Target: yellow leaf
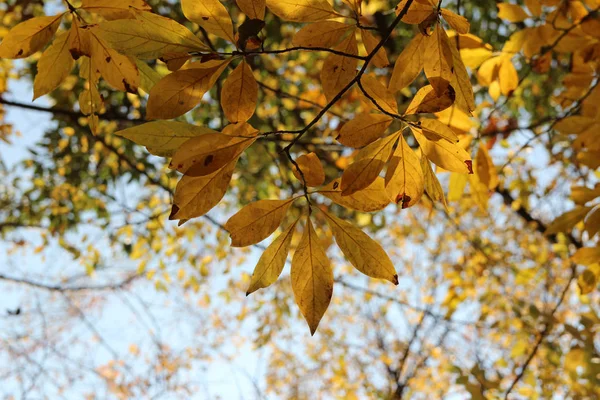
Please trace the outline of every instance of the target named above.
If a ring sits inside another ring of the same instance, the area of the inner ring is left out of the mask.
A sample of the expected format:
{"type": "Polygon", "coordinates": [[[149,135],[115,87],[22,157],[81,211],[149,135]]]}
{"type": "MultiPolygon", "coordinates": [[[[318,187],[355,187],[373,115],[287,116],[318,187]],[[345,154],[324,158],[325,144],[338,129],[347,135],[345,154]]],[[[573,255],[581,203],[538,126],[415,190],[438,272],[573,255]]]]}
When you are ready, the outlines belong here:
{"type": "MultiPolygon", "coordinates": [[[[313,152],[300,156],[296,161],[304,177],[306,185],[310,187],[314,187],[322,185],[325,179],[325,173],[322,165],[317,155],[313,152]]],[[[293,172],[294,176],[302,182],[302,176],[294,166],[293,172]]]]}
{"type": "Polygon", "coordinates": [[[501,93],[506,96],[510,95],[518,86],[519,82],[518,74],[514,66],[509,58],[503,58],[503,59],[500,65],[498,75],[501,93]]]}
{"type": "Polygon", "coordinates": [[[257,243],[265,239],[273,233],[280,225],[294,199],[283,200],[260,200],[245,206],[228,220],[224,227],[230,234],[232,240],[231,247],[243,247],[257,243]]]}
{"type": "Polygon", "coordinates": [[[373,183],[365,188],[354,193],[352,195],[342,196],[339,178],[329,183],[326,187],[318,192],[327,197],[336,203],[342,206],[359,211],[366,212],[370,212],[382,210],[389,204],[390,200],[385,189],[385,180],[381,177],[377,177],[373,183]]]}
{"type": "Polygon", "coordinates": [[[225,115],[228,120],[233,123],[247,121],[253,115],[257,105],[258,85],[256,81],[251,68],[245,61],[242,61],[228,77],[223,84],[221,95],[221,104],[225,115]]]}
{"type": "Polygon", "coordinates": [[[298,22],[310,22],[333,18],[337,17],[338,15],[327,0],[267,0],[267,6],[275,15],[284,20],[298,22]]]}
{"type": "Polygon", "coordinates": [[[460,173],[456,173],[452,172],[449,179],[448,201],[452,202],[461,200],[464,194],[468,181],[468,175],[460,173]]]}
{"type": "Polygon", "coordinates": [[[147,119],[168,119],[178,117],[194,108],[200,101],[205,93],[210,90],[227,65],[229,60],[224,61],[216,60],[203,63],[191,63],[189,69],[180,70],[172,73],[166,76],[157,83],[150,92],[147,107],[147,119]]]}
{"type": "Polygon", "coordinates": [[[581,273],[578,277],[578,285],[582,294],[588,294],[592,292],[597,287],[600,280],[600,264],[595,263],[581,273]]]}
{"type": "Polygon", "coordinates": [[[481,182],[477,174],[471,174],[469,175],[462,175],[468,177],[470,188],[470,193],[473,200],[481,209],[482,211],[487,212],[487,206],[490,195],[489,189],[485,184],[481,182]]]}
{"type": "MultiPolygon", "coordinates": [[[[324,61],[320,76],[321,82],[325,96],[329,102],[351,81],[355,78],[358,61],[356,58],[347,57],[335,54],[330,54],[324,61]]],[[[337,46],[336,49],[348,54],[358,55],[358,48],[355,34],[353,30],[352,33],[337,46]]]]}
{"type": "MultiPolygon", "coordinates": [[[[414,0],[410,6],[408,11],[402,19],[402,23],[403,22],[410,24],[419,24],[424,21],[431,16],[436,12],[435,7],[429,0],[414,0]]],[[[407,0],[402,0],[395,8],[396,16],[406,7],[407,0]]]]}
{"type": "Polygon", "coordinates": [[[417,140],[422,150],[429,160],[433,162],[437,165],[449,171],[466,174],[473,174],[472,161],[468,153],[463,148],[456,144],[443,140],[432,141],[427,139],[424,135],[417,130],[411,127],[413,134],[417,140]]]}
{"type": "MultiPolygon", "coordinates": [[[[374,50],[381,40],[375,37],[372,33],[367,30],[361,29],[361,37],[366,50],[367,54],[371,54],[374,50]]],[[[390,64],[389,60],[387,56],[385,48],[381,47],[372,59],[372,63],[378,68],[387,68],[390,64]]]]}
{"type": "Polygon", "coordinates": [[[449,85],[445,91],[440,95],[437,94],[431,85],[426,85],[417,91],[417,92],[411,101],[405,112],[406,115],[420,113],[435,113],[443,110],[449,107],[455,102],[456,94],[453,87],[449,85]]]}
{"type": "Polygon", "coordinates": [[[350,30],[354,31],[353,27],[350,25],[334,21],[320,21],[308,25],[304,27],[295,34],[292,42],[294,46],[307,47],[316,47],[331,48],[338,44],[348,32],[350,30]]]}
{"type": "Polygon", "coordinates": [[[268,287],[278,279],[285,265],[294,232],[298,219],[285,229],[267,248],[263,253],[254,269],[249,287],[246,293],[248,295],[262,288],[268,287]]]}
{"type": "Polygon", "coordinates": [[[318,238],[311,221],[307,217],[307,222],[303,236],[293,256],[291,267],[291,280],[295,299],[308,325],[313,336],[322,317],[328,308],[333,292],[333,272],[328,258],[318,238]]]}
{"type": "Polygon", "coordinates": [[[163,76],[154,69],[144,62],[136,59],[136,65],[138,69],[140,76],[140,88],[147,93],[150,93],[151,89],[161,80],[163,76]]]}
{"type": "Polygon", "coordinates": [[[11,29],[0,44],[0,58],[15,59],[27,57],[40,50],[49,42],[57,30],[59,26],[64,13],[53,16],[34,17],[17,25],[11,29]]]}
{"type": "Polygon", "coordinates": [[[542,11],[542,5],[540,1],[541,0],[525,0],[524,2],[526,6],[533,16],[539,17],[541,15],[542,11]]]}
{"type": "Polygon", "coordinates": [[[169,71],[176,71],[182,68],[185,63],[192,58],[188,53],[169,53],[160,58],[165,62],[169,71]]]}
{"type": "Polygon", "coordinates": [[[132,16],[129,10],[132,8],[143,11],[152,11],[151,7],[143,0],[83,0],[81,8],[89,12],[96,13],[109,20],[131,18],[132,16]]]}
{"type": "Polygon", "coordinates": [[[494,190],[498,184],[498,175],[495,167],[487,149],[486,145],[480,145],[476,157],[475,161],[476,167],[475,169],[480,180],[489,190],[494,190]]]}
{"type": "Polygon", "coordinates": [[[546,229],[545,234],[548,235],[555,234],[561,232],[566,233],[570,233],[577,223],[583,220],[592,207],[587,207],[577,206],[576,208],[563,214],[555,219],[546,229]]]}
{"type": "Polygon", "coordinates": [[[90,30],[92,26],[81,27],[77,19],[74,19],[70,28],[68,41],[69,45],[69,51],[74,59],[77,60],[82,56],[91,57],[90,30]]]}
{"type": "Polygon", "coordinates": [[[410,207],[419,202],[424,192],[424,178],[420,160],[405,140],[402,134],[400,135],[398,144],[390,160],[386,173],[385,179],[387,192],[391,199],[401,206],[402,209],[410,207]]]}
{"type": "Polygon", "coordinates": [[[459,139],[451,128],[440,121],[436,119],[421,119],[419,122],[422,133],[429,139],[432,140],[444,139],[452,143],[457,143],[459,139]]]}
{"type": "Polygon", "coordinates": [[[44,51],[37,64],[37,74],[34,81],[34,95],[33,100],[50,92],[60,85],[61,82],[68,76],[72,69],[74,62],[69,51],[68,38],[69,36],[67,32],[63,32],[62,34],[58,35],[50,46],[44,51]]]}
{"type": "Polygon", "coordinates": [[[134,62],[129,58],[119,53],[115,50],[109,47],[107,43],[97,35],[96,28],[89,30],[90,47],[91,51],[91,61],[92,67],[99,71],[102,77],[112,86],[118,90],[132,93],[136,93],[140,80],[139,72],[134,62]]]}
{"type": "Polygon", "coordinates": [[[427,37],[427,40],[424,57],[428,61],[424,63],[424,73],[438,95],[443,93],[448,87],[449,83],[452,78],[453,64],[453,57],[446,33],[441,25],[438,23],[432,35],[427,37]]]}
{"type": "Polygon", "coordinates": [[[600,259],[600,245],[592,248],[581,248],[573,255],[572,259],[575,263],[585,265],[590,265],[598,263],[600,259]]]}
{"type": "Polygon", "coordinates": [[[169,157],[184,143],[190,139],[206,134],[219,134],[218,132],[211,129],[186,123],[173,121],[154,121],[117,131],[115,134],[126,138],[140,145],[146,146],[150,153],[158,156],[169,157]]]}
{"type": "Polygon", "coordinates": [[[394,93],[402,89],[412,83],[422,70],[424,65],[424,55],[427,42],[426,36],[418,33],[415,36],[399,55],[395,63],[391,78],[389,84],[389,89],[394,93]]]}
{"type": "Polygon", "coordinates": [[[448,23],[454,30],[460,34],[467,34],[470,28],[470,24],[467,19],[447,9],[443,8],[441,10],[441,14],[448,23]]]}
{"type": "Polygon", "coordinates": [[[226,192],[237,162],[237,158],[222,168],[208,175],[196,177],[187,176],[183,176],[178,183],[174,193],[172,210],[169,216],[169,220],[175,220],[188,219],[201,216],[205,214],[218,204],[226,192]]]}
{"type": "Polygon", "coordinates": [[[373,74],[362,75],[360,81],[365,91],[377,104],[382,109],[392,114],[396,114],[398,110],[398,106],[394,96],[373,74]]]}
{"type": "Polygon", "coordinates": [[[228,40],[234,43],[233,26],[230,16],[225,6],[218,0],[182,0],[181,3],[183,12],[186,18],[191,21],[196,23],[201,26],[208,32],[228,40]]]}
{"type": "Polygon", "coordinates": [[[184,53],[196,51],[209,51],[208,47],[188,29],[171,19],[147,12],[132,10],[136,20],[125,23],[121,21],[110,21],[101,23],[97,29],[99,36],[105,40],[114,49],[124,54],[143,59],[156,59],[170,53],[184,53]]]}
{"type": "Polygon", "coordinates": [[[186,175],[195,176],[200,176],[207,175],[219,169],[237,157],[256,140],[256,137],[240,137],[219,133],[207,133],[195,138],[190,139],[181,145],[175,152],[170,164],[170,168],[174,168],[186,175]]]}
{"type": "Polygon", "coordinates": [[[248,16],[251,19],[255,19],[264,20],[266,3],[266,0],[236,0],[237,4],[244,14],[248,16]]]}
{"type": "Polygon", "coordinates": [[[458,108],[470,115],[475,109],[475,103],[473,89],[471,82],[471,79],[467,71],[460,53],[456,45],[456,41],[449,41],[449,47],[451,51],[453,62],[453,75],[450,84],[456,90],[456,104],[458,108]]]}
{"type": "Polygon", "coordinates": [[[324,211],[323,212],[335,238],[336,242],[349,262],[360,272],[372,278],[388,280],[396,285],[398,284],[398,277],[395,269],[389,257],[381,246],[361,230],[352,224],[324,211]]]}
{"type": "Polygon", "coordinates": [[[342,176],[341,184],[342,196],[350,195],[371,185],[379,175],[379,174],[390,157],[393,146],[401,133],[400,131],[386,137],[378,140],[365,147],[358,152],[353,163],[347,167],[342,176]]]}
{"type": "Polygon", "coordinates": [[[504,19],[514,23],[523,21],[530,16],[525,12],[521,6],[507,3],[498,3],[498,18],[504,19]]]}
{"type": "Polygon", "coordinates": [[[424,153],[423,153],[420,161],[424,179],[424,185],[425,191],[430,198],[434,201],[442,203],[447,210],[447,205],[443,190],[440,183],[431,167],[430,163],[424,153]]]}
{"type": "Polygon", "coordinates": [[[383,114],[362,113],[343,125],[340,131],[339,135],[336,139],[341,143],[348,147],[359,148],[363,147],[371,143],[381,137],[393,120],[393,118],[383,114]]]}
{"type": "Polygon", "coordinates": [[[478,70],[477,75],[479,82],[484,86],[490,86],[493,81],[497,80],[498,74],[502,61],[502,57],[493,57],[483,62],[478,70]]]}

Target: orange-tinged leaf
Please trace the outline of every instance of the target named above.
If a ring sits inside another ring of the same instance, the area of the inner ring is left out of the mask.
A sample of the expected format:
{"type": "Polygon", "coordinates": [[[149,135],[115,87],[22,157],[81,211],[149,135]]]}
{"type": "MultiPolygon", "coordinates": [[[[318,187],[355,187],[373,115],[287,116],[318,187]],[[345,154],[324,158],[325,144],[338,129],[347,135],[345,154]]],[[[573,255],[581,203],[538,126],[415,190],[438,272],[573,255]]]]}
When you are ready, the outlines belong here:
{"type": "Polygon", "coordinates": [[[441,14],[446,21],[454,30],[460,34],[467,34],[470,28],[470,24],[467,19],[447,9],[443,8],[441,10],[441,14]]]}
{"type": "Polygon", "coordinates": [[[230,234],[232,242],[231,247],[243,247],[255,244],[265,239],[273,233],[279,226],[283,220],[290,206],[294,199],[288,199],[284,200],[260,200],[245,206],[228,220],[224,227],[230,234]]]}
{"type": "Polygon", "coordinates": [[[591,240],[600,230],[600,208],[595,208],[594,210],[590,211],[590,213],[586,216],[584,226],[585,230],[588,234],[591,240]]]}
{"type": "Polygon", "coordinates": [[[593,207],[577,206],[576,208],[561,215],[549,224],[545,232],[546,236],[547,235],[555,234],[561,232],[566,233],[570,233],[573,228],[580,222],[581,222],[592,208],[593,207]]]}
{"type": "Polygon", "coordinates": [[[390,203],[390,199],[385,189],[385,180],[381,177],[377,177],[373,183],[365,188],[354,193],[352,195],[342,196],[340,180],[339,178],[331,182],[324,188],[318,192],[327,197],[336,203],[342,206],[359,211],[366,212],[370,212],[382,210],[390,203]]]}
{"type": "Polygon", "coordinates": [[[0,44],[0,58],[14,59],[25,58],[40,50],[51,40],[58,28],[64,13],[52,16],[35,17],[18,24],[9,31],[0,44]]]}
{"type": "Polygon", "coordinates": [[[285,229],[280,234],[267,248],[260,257],[252,275],[250,284],[246,293],[248,295],[262,288],[268,287],[278,279],[285,265],[292,240],[298,219],[285,229]]]}
{"type": "Polygon", "coordinates": [[[424,63],[424,71],[426,76],[433,87],[437,94],[442,94],[446,90],[453,75],[453,57],[448,38],[442,26],[438,24],[431,36],[428,36],[426,46],[424,58],[428,61],[424,63]]]}
{"type": "Polygon", "coordinates": [[[369,186],[374,182],[390,157],[393,146],[401,132],[397,132],[389,136],[378,140],[365,147],[358,152],[353,163],[347,167],[342,176],[341,184],[342,196],[348,196],[369,186]]]}
{"type": "Polygon", "coordinates": [[[143,59],[156,59],[170,53],[184,53],[196,51],[209,51],[208,47],[187,28],[171,19],[147,12],[132,10],[135,20],[131,20],[126,23],[120,20],[101,23],[96,29],[99,35],[114,49],[124,54],[143,59]]]}
{"type": "Polygon", "coordinates": [[[484,145],[480,145],[476,156],[475,163],[476,164],[475,169],[480,181],[490,190],[494,190],[497,186],[499,182],[498,179],[498,174],[486,146],[484,145]]]}
{"type": "Polygon", "coordinates": [[[267,0],[267,6],[273,14],[284,20],[298,22],[310,22],[328,19],[337,17],[338,15],[327,0],[267,0]]]}
{"type": "Polygon", "coordinates": [[[109,20],[132,18],[131,8],[137,9],[143,11],[152,11],[151,7],[143,0],[82,0],[82,8],[89,12],[98,14],[109,20]]]}
{"type": "Polygon", "coordinates": [[[365,233],[351,223],[341,219],[327,212],[323,212],[335,238],[336,242],[348,261],[360,272],[370,277],[378,279],[384,279],[389,281],[396,285],[398,284],[398,277],[393,264],[381,245],[371,238],[365,233]]]}
{"type": "Polygon", "coordinates": [[[430,198],[434,201],[440,202],[447,210],[447,205],[446,200],[443,189],[437,177],[431,167],[431,164],[423,152],[420,161],[424,179],[424,185],[425,191],[430,198]]]}
{"type": "Polygon", "coordinates": [[[242,61],[228,77],[223,84],[221,95],[221,103],[225,116],[231,123],[244,122],[251,118],[256,108],[258,93],[258,85],[256,81],[251,68],[245,61],[242,61]]]}
{"type": "Polygon", "coordinates": [[[365,91],[371,99],[375,101],[380,108],[392,114],[396,114],[398,110],[398,106],[394,95],[372,74],[369,74],[361,76],[361,84],[365,91]]]}
{"type": "Polygon", "coordinates": [[[140,145],[146,146],[150,153],[158,156],[169,157],[184,143],[190,139],[206,134],[218,134],[218,132],[208,128],[175,121],[153,121],[115,132],[115,134],[126,138],[140,145]]]}
{"type": "Polygon", "coordinates": [[[424,178],[419,157],[415,153],[410,147],[401,134],[398,143],[398,144],[390,160],[385,176],[386,190],[391,199],[398,204],[404,209],[412,206],[419,202],[424,192],[424,178]]]}
{"type": "MultiPolygon", "coordinates": [[[[429,0],[414,0],[410,6],[407,12],[402,19],[402,22],[413,24],[419,24],[435,13],[435,8],[429,0]]],[[[395,8],[396,16],[406,7],[407,0],[402,0],[395,8]]]]}
{"type": "Polygon", "coordinates": [[[425,49],[427,42],[426,37],[418,32],[404,49],[396,60],[389,84],[389,89],[394,93],[402,89],[412,83],[422,70],[424,65],[424,57],[425,49]]]}
{"type": "Polygon", "coordinates": [[[333,291],[333,271],[329,260],[318,238],[311,221],[308,217],[305,230],[301,240],[293,256],[291,267],[291,281],[295,299],[308,325],[313,336],[319,324],[330,303],[333,291]]]}
{"type": "MultiPolygon", "coordinates": [[[[361,29],[361,37],[366,50],[367,54],[371,54],[374,50],[376,46],[380,43],[381,39],[376,38],[372,33],[367,30],[361,29]]],[[[385,48],[381,47],[373,57],[371,62],[378,68],[387,68],[390,64],[389,60],[387,56],[385,48]]]]}
{"type": "Polygon", "coordinates": [[[472,161],[469,154],[459,145],[443,140],[432,141],[427,139],[421,132],[411,127],[413,134],[417,140],[422,150],[429,160],[433,162],[437,165],[449,171],[466,174],[473,174],[472,161]]]}
{"type": "Polygon", "coordinates": [[[184,15],[189,20],[196,23],[204,28],[208,32],[235,43],[233,32],[233,25],[229,14],[225,6],[218,0],[182,0],[181,4],[184,15]]]}
{"type": "Polygon", "coordinates": [[[498,3],[498,17],[509,21],[514,23],[523,21],[530,17],[521,6],[513,4],[505,3],[498,3]]]}
{"type": "Polygon", "coordinates": [[[180,146],[174,154],[170,164],[170,168],[176,169],[183,174],[193,176],[200,176],[207,175],[215,171],[239,156],[244,151],[256,140],[256,137],[240,137],[219,133],[207,133],[194,138],[190,139],[180,146]]]}
{"type": "Polygon", "coordinates": [[[444,139],[452,143],[457,143],[459,139],[451,128],[440,121],[436,119],[420,119],[420,127],[422,132],[429,140],[433,140],[444,139]]]}
{"type": "Polygon", "coordinates": [[[69,35],[66,31],[58,35],[50,46],[44,51],[37,64],[37,73],[34,82],[34,95],[33,100],[50,92],[60,85],[63,80],[68,76],[72,69],[74,62],[69,51],[68,39],[69,35]]]}
{"type": "Polygon", "coordinates": [[[166,76],[157,83],[150,92],[147,107],[147,119],[168,119],[180,116],[194,108],[200,101],[205,93],[210,90],[213,85],[227,65],[230,60],[222,61],[211,61],[204,63],[196,63],[190,64],[190,68],[174,72],[166,76]]]}
{"type": "Polygon", "coordinates": [[[300,168],[302,174],[298,171],[296,167],[294,167],[293,172],[294,176],[302,182],[302,175],[304,175],[305,184],[310,187],[314,187],[322,185],[325,179],[325,173],[322,165],[317,155],[313,152],[302,155],[296,159],[296,162],[300,168]]]}
{"type": "Polygon", "coordinates": [[[266,0],[236,0],[237,4],[244,14],[248,16],[251,19],[255,19],[264,20],[266,3],[266,0]]]}
{"type": "Polygon", "coordinates": [[[308,25],[299,30],[294,36],[292,42],[294,46],[309,47],[316,47],[331,48],[338,44],[342,39],[350,30],[354,31],[353,26],[335,21],[319,21],[308,25]]]}
{"type": "Polygon", "coordinates": [[[404,114],[429,113],[435,113],[443,110],[449,107],[455,102],[456,94],[453,87],[449,85],[445,91],[440,95],[437,94],[431,85],[427,85],[418,90],[404,114]]]}
{"type": "Polygon", "coordinates": [[[538,0],[524,0],[524,2],[527,8],[533,16],[539,17],[541,15],[542,11],[542,3],[538,0]]]}
{"type": "Polygon", "coordinates": [[[225,194],[231,180],[237,162],[237,158],[222,168],[208,175],[196,177],[188,176],[183,176],[178,183],[174,193],[172,210],[169,219],[174,220],[190,219],[201,216],[205,214],[218,204],[225,194]]]}
{"type": "MultiPolygon", "coordinates": [[[[324,61],[320,76],[321,82],[325,96],[329,102],[351,81],[355,78],[358,61],[356,58],[347,57],[335,54],[330,54],[324,61]]],[[[358,55],[358,47],[354,30],[350,35],[339,44],[336,49],[348,54],[358,55]]]]}
{"type": "Polygon", "coordinates": [[[573,255],[572,259],[575,263],[585,265],[590,265],[598,263],[600,259],[600,245],[595,247],[587,248],[581,248],[573,255]]]}
{"type": "Polygon", "coordinates": [[[337,138],[338,141],[346,146],[356,148],[360,148],[365,146],[380,138],[393,120],[391,117],[384,114],[380,114],[362,113],[343,125],[337,138]]]}

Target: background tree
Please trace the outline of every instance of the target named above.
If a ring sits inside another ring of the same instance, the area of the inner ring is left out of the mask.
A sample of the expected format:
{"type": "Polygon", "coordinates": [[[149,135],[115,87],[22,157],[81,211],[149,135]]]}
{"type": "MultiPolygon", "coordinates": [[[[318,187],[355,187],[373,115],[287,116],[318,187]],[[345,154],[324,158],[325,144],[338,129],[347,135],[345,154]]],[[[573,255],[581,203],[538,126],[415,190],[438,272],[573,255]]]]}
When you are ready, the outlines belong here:
{"type": "Polygon", "coordinates": [[[172,398],[230,396],[231,387],[214,386],[213,378],[234,375],[241,397],[279,397],[434,398],[454,395],[476,398],[598,398],[600,363],[597,344],[600,207],[598,118],[599,4],[596,0],[575,1],[473,2],[300,0],[193,2],[85,0],[81,2],[10,1],[2,5],[0,107],[2,150],[21,154],[19,163],[1,163],[0,233],[4,239],[0,278],[6,298],[0,372],[6,397],[172,398]],[[17,108],[52,115],[53,126],[27,151],[4,113],[17,108]],[[15,83],[32,82],[34,99],[48,94],[54,105],[46,106],[11,96],[15,83]],[[258,244],[279,228],[272,241],[258,244]],[[315,337],[307,335],[301,314],[315,337]]]}

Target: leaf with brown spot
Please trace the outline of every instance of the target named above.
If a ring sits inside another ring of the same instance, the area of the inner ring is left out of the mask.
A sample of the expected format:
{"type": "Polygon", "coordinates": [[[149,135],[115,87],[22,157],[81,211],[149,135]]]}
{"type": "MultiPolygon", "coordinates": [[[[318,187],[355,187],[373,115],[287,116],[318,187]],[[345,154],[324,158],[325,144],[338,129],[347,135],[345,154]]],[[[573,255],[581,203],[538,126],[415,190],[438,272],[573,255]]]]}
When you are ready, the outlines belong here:
{"type": "Polygon", "coordinates": [[[113,49],[98,35],[95,27],[89,31],[89,36],[91,55],[91,61],[92,67],[98,70],[103,78],[115,89],[132,93],[136,93],[140,82],[139,72],[134,61],[128,57],[119,53],[113,49]]]}
{"type": "Polygon", "coordinates": [[[472,161],[469,154],[460,145],[443,140],[432,141],[426,138],[419,130],[411,127],[411,131],[417,140],[422,150],[429,160],[433,162],[437,165],[449,171],[466,174],[473,174],[472,161]]]}
{"type": "Polygon", "coordinates": [[[438,95],[443,94],[447,89],[453,74],[453,58],[452,51],[449,44],[447,36],[442,26],[438,22],[433,33],[427,37],[424,58],[428,61],[424,63],[424,71],[427,78],[438,95]]]}
{"type": "Polygon", "coordinates": [[[25,58],[43,49],[46,44],[51,40],[58,28],[64,13],[52,16],[34,17],[18,24],[11,29],[4,37],[0,45],[0,58],[14,59],[25,58]]]}
{"type": "Polygon", "coordinates": [[[419,157],[415,153],[410,147],[402,135],[400,134],[398,144],[390,160],[386,173],[385,180],[386,190],[391,199],[398,204],[404,209],[412,206],[419,202],[424,192],[424,179],[419,157]]]}
{"type": "Polygon", "coordinates": [[[381,177],[377,177],[373,183],[365,188],[356,192],[351,195],[343,196],[341,190],[341,186],[339,178],[331,182],[325,187],[318,192],[341,206],[363,212],[372,212],[382,210],[390,203],[390,199],[385,189],[385,180],[381,177]]]}
{"type": "Polygon", "coordinates": [[[431,85],[427,85],[418,90],[405,112],[406,115],[420,113],[435,113],[443,110],[451,106],[455,102],[456,95],[453,87],[449,85],[445,91],[440,95],[437,94],[431,85]]]}

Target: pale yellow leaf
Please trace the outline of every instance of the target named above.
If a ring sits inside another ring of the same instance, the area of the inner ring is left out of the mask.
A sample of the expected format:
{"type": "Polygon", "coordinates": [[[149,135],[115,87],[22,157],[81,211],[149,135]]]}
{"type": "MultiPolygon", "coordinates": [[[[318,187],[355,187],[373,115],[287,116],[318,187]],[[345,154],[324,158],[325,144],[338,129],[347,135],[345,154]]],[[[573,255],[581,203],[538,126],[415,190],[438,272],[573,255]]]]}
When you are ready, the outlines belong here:
{"type": "Polygon", "coordinates": [[[379,114],[363,113],[358,115],[343,125],[340,130],[339,135],[336,139],[341,143],[348,147],[359,148],[363,147],[371,143],[381,137],[394,119],[384,114],[379,114]]]}
{"type": "Polygon", "coordinates": [[[196,23],[204,28],[208,32],[235,43],[233,32],[233,26],[231,18],[225,6],[218,0],[181,0],[181,4],[184,15],[189,20],[196,23]]]}
{"type": "Polygon", "coordinates": [[[35,17],[20,23],[11,29],[6,35],[0,44],[0,58],[14,59],[25,58],[40,50],[51,40],[58,28],[64,13],[52,16],[35,17]]]}
{"type": "Polygon", "coordinates": [[[267,248],[263,253],[254,269],[249,287],[246,293],[248,295],[262,288],[268,287],[278,279],[285,265],[296,225],[298,221],[297,220],[284,229],[280,234],[267,248]]]}
{"type": "Polygon", "coordinates": [[[304,233],[292,259],[291,270],[291,281],[295,299],[308,325],[313,336],[320,322],[330,303],[333,291],[333,273],[330,262],[318,238],[311,221],[308,217],[304,233]]]}
{"type": "Polygon", "coordinates": [[[327,0],[266,0],[267,6],[273,14],[284,20],[298,22],[310,22],[334,18],[338,15],[327,0]]]}
{"type": "Polygon", "coordinates": [[[61,82],[68,76],[72,69],[74,62],[69,51],[68,38],[69,36],[67,32],[63,32],[62,34],[58,35],[50,46],[44,51],[37,64],[37,74],[34,81],[34,93],[33,100],[50,92],[60,85],[61,82]]]}
{"type": "Polygon", "coordinates": [[[370,212],[382,210],[390,203],[390,199],[385,189],[385,180],[381,177],[377,177],[373,183],[365,188],[356,192],[351,195],[343,196],[341,191],[340,178],[331,182],[319,192],[341,206],[364,212],[370,212]]]}
{"type": "Polygon", "coordinates": [[[516,70],[510,59],[511,58],[503,58],[499,68],[498,75],[501,93],[506,96],[510,95],[518,86],[519,82],[519,78],[516,70]]]}
{"type": "MultiPolygon", "coordinates": [[[[336,54],[330,54],[325,60],[321,71],[320,78],[324,93],[329,102],[347,85],[355,78],[358,61],[356,58],[347,57],[336,54]]],[[[352,33],[335,48],[347,54],[358,55],[358,48],[355,34],[353,30],[352,33]]]]}
{"type": "Polygon", "coordinates": [[[157,83],[150,92],[147,107],[147,119],[168,119],[180,116],[194,108],[200,101],[206,92],[210,90],[227,65],[229,60],[224,61],[216,60],[203,63],[196,63],[190,64],[190,68],[174,72],[166,76],[157,83]]]}
{"type": "Polygon", "coordinates": [[[424,179],[420,159],[410,147],[402,135],[400,135],[397,146],[390,160],[385,176],[386,190],[391,199],[398,204],[404,209],[412,206],[419,202],[424,192],[424,179]]]}
{"type": "Polygon", "coordinates": [[[418,33],[403,50],[400,54],[395,63],[391,78],[389,84],[389,89],[394,93],[402,89],[412,83],[422,70],[424,65],[424,55],[427,42],[426,36],[418,33]]]}
{"type": "Polygon", "coordinates": [[[237,4],[244,14],[248,16],[251,19],[255,19],[264,20],[266,3],[266,0],[236,0],[237,4]]]}
{"type": "Polygon", "coordinates": [[[452,202],[459,201],[463,198],[468,181],[468,175],[465,174],[452,172],[450,175],[448,187],[448,201],[452,202]]]}
{"type": "Polygon", "coordinates": [[[244,122],[251,118],[256,108],[258,93],[258,85],[256,81],[251,68],[245,61],[242,61],[227,78],[223,84],[221,95],[221,106],[226,117],[231,123],[244,122]]]}
{"type": "Polygon", "coordinates": [[[229,232],[232,241],[231,247],[243,247],[255,244],[265,239],[273,233],[280,225],[294,199],[288,199],[286,200],[260,200],[245,206],[228,220],[224,227],[229,232]]]}
{"type": "Polygon", "coordinates": [[[303,175],[306,185],[310,187],[314,187],[322,185],[325,179],[325,173],[322,165],[317,155],[313,152],[302,155],[295,160],[303,174],[300,174],[295,165],[292,172],[296,178],[302,181],[302,175],[303,175]]]}
{"type": "Polygon", "coordinates": [[[338,44],[350,29],[353,33],[354,29],[351,25],[335,21],[320,21],[308,25],[299,30],[294,36],[292,42],[294,46],[307,47],[316,47],[331,48],[338,44]]]}
{"type": "Polygon", "coordinates": [[[140,60],[136,60],[136,65],[138,69],[140,76],[140,83],[139,88],[145,92],[150,93],[151,89],[164,77],[154,69],[144,62],[140,60]]]}
{"type": "Polygon", "coordinates": [[[381,246],[360,229],[355,226],[351,223],[341,219],[327,212],[323,211],[324,214],[335,238],[336,242],[349,262],[360,272],[372,278],[388,280],[396,285],[398,284],[398,277],[394,266],[389,257],[381,246]]]}
{"type": "Polygon", "coordinates": [[[443,140],[432,141],[427,139],[420,131],[410,128],[417,140],[422,150],[429,160],[433,162],[437,165],[449,171],[466,174],[473,174],[472,161],[469,154],[459,145],[443,140]]]}
{"type": "Polygon", "coordinates": [[[143,11],[152,11],[151,7],[143,0],[82,0],[82,6],[81,8],[89,12],[98,14],[109,20],[132,18],[131,8],[143,11]]]}
{"type": "Polygon", "coordinates": [[[116,135],[122,136],[140,145],[146,146],[150,153],[159,156],[169,157],[184,143],[190,139],[206,134],[220,134],[211,129],[205,127],[192,125],[187,123],[172,121],[153,121],[115,132],[116,135]]]}

